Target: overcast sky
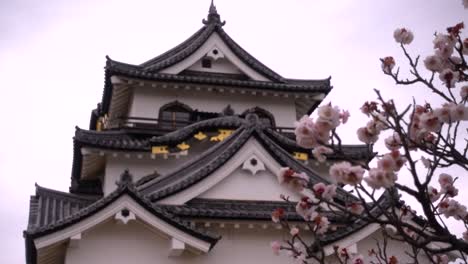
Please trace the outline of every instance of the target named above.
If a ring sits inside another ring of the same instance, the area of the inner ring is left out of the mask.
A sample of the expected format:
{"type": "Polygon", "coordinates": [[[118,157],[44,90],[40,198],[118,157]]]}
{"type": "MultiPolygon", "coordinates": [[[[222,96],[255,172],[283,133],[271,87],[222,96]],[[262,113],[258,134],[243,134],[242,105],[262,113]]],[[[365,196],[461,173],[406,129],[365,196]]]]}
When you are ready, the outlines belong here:
{"type": "MultiPolygon", "coordinates": [[[[72,140],[75,125],[88,129],[90,112],[100,100],[103,91],[105,54],[118,61],[138,64],[156,56],[182,42],[202,26],[201,20],[206,17],[210,0],[143,0],[123,1],[117,0],[59,1],[16,0],[12,1],[0,1],[0,110],[3,114],[0,142],[0,200],[1,215],[0,220],[1,246],[0,263],[24,263],[24,245],[22,233],[27,223],[29,196],[34,194],[34,182],[46,187],[65,191],[69,188],[72,157],[72,140]]],[[[357,110],[364,101],[374,99],[373,88],[381,89],[385,96],[396,98],[400,104],[408,103],[413,95],[419,100],[431,101],[432,96],[420,87],[396,87],[380,70],[379,58],[390,55],[395,56],[398,63],[405,65],[399,49],[392,36],[394,29],[403,26],[412,29],[415,34],[415,41],[409,48],[411,53],[425,56],[431,54],[433,33],[462,21],[468,24],[468,10],[464,10],[460,0],[294,0],[282,1],[239,0],[233,1],[215,0],[218,11],[227,23],[224,28],[233,39],[263,63],[285,77],[310,79],[332,77],[333,90],[325,99],[352,111],[352,121],[342,133],[347,143],[358,143],[354,132],[366,119],[357,110]]],[[[468,200],[466,195],[459,198],[466,204],[468,200]]]]}

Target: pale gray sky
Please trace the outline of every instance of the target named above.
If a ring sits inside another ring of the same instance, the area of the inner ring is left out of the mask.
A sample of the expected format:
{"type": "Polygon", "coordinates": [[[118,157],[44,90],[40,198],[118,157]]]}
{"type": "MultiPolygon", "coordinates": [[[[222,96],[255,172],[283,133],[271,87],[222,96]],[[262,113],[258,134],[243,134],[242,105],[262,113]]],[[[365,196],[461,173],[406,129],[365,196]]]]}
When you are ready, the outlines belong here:
{"type": "MultiPolygon", "coordinates": [[[[179,44],[202,26],[201,19],[206,16],[210,0],[153,0],[113,1],[107,0],[70,1],[52,0],[48,1],[21,0],[0,2],[0,73],[1,85],[0,110],[3,114],[0,142],[0,204],[1,211],[0,230],[2,234],[0,263],[24,263],[24,245],[22,234],[27,222],[29,196],[33,194],[35,181],[43,186],[65,191],[69,187],[72,156],[72,139],[75,124],[83,128],[88,128],[90,112],[100,100],[103,91],[105,54],[116,60],[131,63],[141,63],[179,44]]],[[[386,96],[397,98],[400,103],[408,103],[412,95],[421,100],[431,100],[431,95],[418,87],[395,87],[390,79],[381,73],[379,58],[390,55],[395,56],[398,64],[403,60],[401,53],[392,36],[395,27],[409,27],[415,34],[415,41],[409,48],[411,53],[431,54],[433,33],[462,21],[468,24],[468,10],[464,10],[460,0],[291,0],[285,1],[267,0],[215,0],[218,10],[227,23],[224,28],[232,38],[258,59],[285,77],[310,79],[332,77],[333,90],[325,99],[352,111],[351,122],[342,133],[347,143],[356,143],[355,130],[366,120],[357,110],[365,100],[375,99],[372,88],[380,88],[386,96]]],[[[466,195],[459,198],[466,204],[468,199],[466,195]]]]}

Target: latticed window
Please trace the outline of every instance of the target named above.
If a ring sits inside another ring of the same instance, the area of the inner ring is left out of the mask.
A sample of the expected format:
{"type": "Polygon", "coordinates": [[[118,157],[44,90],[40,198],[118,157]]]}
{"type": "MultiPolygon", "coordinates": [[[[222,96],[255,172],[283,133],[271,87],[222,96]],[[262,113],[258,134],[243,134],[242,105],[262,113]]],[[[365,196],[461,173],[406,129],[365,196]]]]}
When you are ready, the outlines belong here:
{"type": "Polygon", "coordinates": [[[190,107],[177,101],[165,105],[161,107],[159,114],[159,126],[162,128],[171,129],[175,129],[189,125],[192,111],[190,107]]]}

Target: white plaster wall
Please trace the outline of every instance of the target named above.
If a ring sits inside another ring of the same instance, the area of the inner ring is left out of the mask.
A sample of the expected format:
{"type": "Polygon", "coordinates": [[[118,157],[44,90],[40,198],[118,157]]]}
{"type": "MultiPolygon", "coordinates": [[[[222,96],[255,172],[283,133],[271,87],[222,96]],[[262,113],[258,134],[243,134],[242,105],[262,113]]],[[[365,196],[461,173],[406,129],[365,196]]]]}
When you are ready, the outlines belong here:
{"type": "Polygon", "coordinates": [[[208,140],[202,141],[193,141],[196,143],[192,143],[187,156],[180,155],[177,159],[174,155],[169,155],[166,160],[162,155],[155,155],[153,159],[149,153],[128,153],[116,152],[115,155],[111,154],[107,154],[105,168],[105,174],[104,178],[103,191],[105,195],[109,194],[116,189],[116,183],[120,178],[120,176],[127,168],[133,177],[133,181],[135,182],[145,176],[151,174],[156,170],[159,174],[163,176],[178,169],[184,164],[195,158],[197,158],[199,154],[215,143],[208,140]],[[139,154],[141,155],[141,158],[137,158],[139,154]]]}
{"type": "Polygon", "coordinates": [[[200,198],[219,199],[248,200],[283,201],[280,197],[281,194],[291,197],[292,200],[299,200],[300,198],[297,193],[284,186],[280,185],[277,179],[276,174],[268,170],[266,171],[261,171],[254,175],[247,171],[239,167],[227,177],[210,189],[199,196],[200,198]]]}
{"type": "Polygon", "coordinates": [[[187,263],[196,264],[221,264],[258,263],[283,264],[289,261],[286,256],[278,257],[273,254],[269,245],[270,241],[281,239],[281,230],[269,228],[265,230],[242,229],[220,229],[216,231],[223,237],[209,253],[198,255],[185,251],[181,257],[168,257],[169,251],[169,240],[153,232],[148,228],[137,222],[133,221],[126,225],[118,224],[110,221],[94,228],[83,234],[78,247],[69,247],[66,253],[66,264],[81,264],[90,263],[99,264],[103,263],[124,264],[132,263],[145,264],[183,264],[187,263]]]}
{"type": "Polygon", "coordinates": [[[265,81],[269,80],[251,68],[232,52],[229,48],[223,41],[217,33],[213,33],[205,42],[200,48],[188,57],[182,61],[160,71],[163,73],[177,74],[188,68],[193,65],[199,60],[203,57],[214,48],[218,49],[224,56],[242,72],[244,73],[254,80],[265,81]]]}
{"type": "MultiPolygon", "coordinates": [[[[248,229],[247,224],[241,224],[240,228],[234,228],[232,224],[226,224],[225,228],[211,227],[211,231],[222,236],[222,238],[209,253],[197,255],[187,251],[177,257],[168,257],[170,245],[168,238],[161,235],[139,222],[133,221],[126,225],[118,224],[111,220],[97,226],[82,234],[82,238],[77,245],[67,248],[65,264],[103,263],[124,264],[132,263],[145,264],[184,264],[188,263],[195,264],[245,264],[252,264],[265,263],[274,264],[295,263],[284,253],[277,257],[273,254],[269,245],[271,241],[280,240],[288,236],[286,230],[269,227],[265,230],[258,225],[248,229]]],[[[387,256],[396,255],[402,264],[408,262],[405,252],[408,248],[405,244],[391,241],[388,246],[387,256]]],[[[378,231],[357,244],[358,252],[364,256],[366,263],[372,259],[367,256],[368,249],[375,248],[374,238],[381,239],[378,231]]],[[[328,259],[330,264],[338,263],[332,255],[328,259]]],[[[430,263],[422,258],[420,263],[430,263]]]]}
{"type": "Polygon", "coordinates": [[[232,74],[242,74],[242,72],[234,65],[228,60],[223,58],[220,58],[216,60],[212,60],[212,67],[210,68],[206,68],[202,67],[201,59],[187,69],[187,70],[205,72],[225,73],[232,74]]]}
{"type": "Polygon", "coordinates": [[[160,107],[170,102],[177,100],[189,106],[193,109],[210,112],[221,112],[229,103],[237,115],[250,108],[257,106],[262,108],[270,112],[274,115],[277,126],[292,127],[296,117],[295,107],[293,98],[276,97],[268,97],[260,95],[253,96],[248,94],[231,94],[228,90],[222,93],[188,90],[190,91],[169,89],[165,90],[159,88],[139,87],[135,87],[130,110],[129,116],[135,117],[158,118],[159,111],[160,107]]]}

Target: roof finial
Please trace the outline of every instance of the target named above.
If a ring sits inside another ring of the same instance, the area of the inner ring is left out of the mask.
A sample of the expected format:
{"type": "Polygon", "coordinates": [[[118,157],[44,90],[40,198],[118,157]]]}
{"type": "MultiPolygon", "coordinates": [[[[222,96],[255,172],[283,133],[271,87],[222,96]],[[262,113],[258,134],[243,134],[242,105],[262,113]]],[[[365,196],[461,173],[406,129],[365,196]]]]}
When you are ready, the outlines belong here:
{"type": "Polygon", "coordinates": [[[216,7],[214,4],[214,0],[211,0],[211,2],[207,19],[203,19],[203,24],[207,25],[212,23],[214,24],[218,24],[222,26],[225,24],[225,20],[221,22],[220,16],[217,11],[216,7]]]}

